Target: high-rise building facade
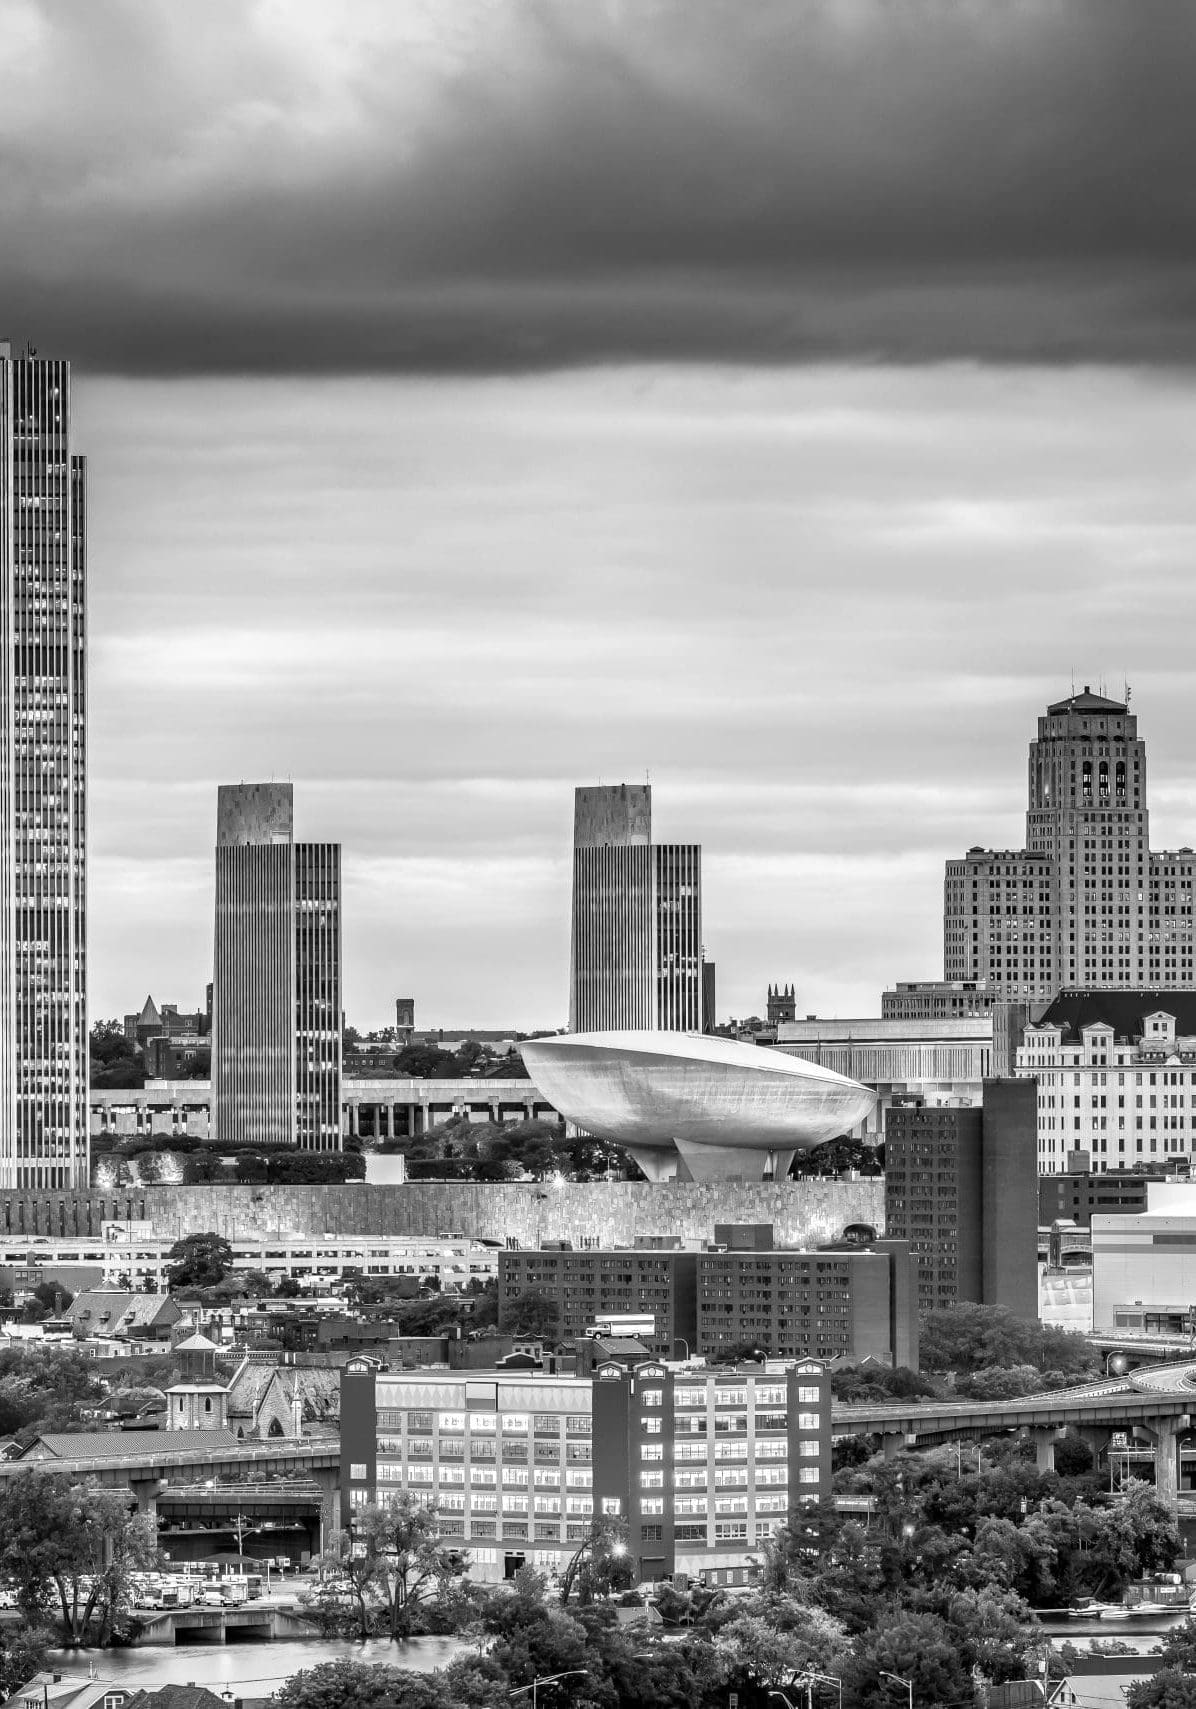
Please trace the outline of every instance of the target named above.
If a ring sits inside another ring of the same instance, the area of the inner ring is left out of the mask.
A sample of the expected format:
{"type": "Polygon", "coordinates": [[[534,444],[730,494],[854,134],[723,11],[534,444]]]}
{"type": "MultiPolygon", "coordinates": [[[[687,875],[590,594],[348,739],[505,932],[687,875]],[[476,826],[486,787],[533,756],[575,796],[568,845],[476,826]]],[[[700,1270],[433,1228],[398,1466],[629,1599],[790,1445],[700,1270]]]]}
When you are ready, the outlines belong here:
{"type": "Polygon", "coordinates": [[[73,450],[69,364],[62,361],[12,356],[10,346],[0,342],[0,1187],[78,1187],[88,1182],[88,1060],[86,998],[86,488],[84,459],[73,450]]]}
{"type": "Polygon", "coordinates": [[[341,1146],[341,1020],[340,845],[294,842],[292,785],[271,783],[219,787],[218,808],[212,1043],[212,1123],[216,1141],[334,1151],[341,1146]]]}
{"type": "Polygon", "coordinates": [[[701,925],[701,846],[651,843],[651,785],[578,787],[575,800],[569,1023],[571,1031],[644,1030],[699,1032],[703,1030],[703,959],[701,925]]]}
{"type": "Polygon", "coordinates": [[[944,898],[944,968],[947,981],[984,981],[999,999],[1032,1004],[1049,1002],[1059,990],[1192,989],[1196,982],[1192,908],[1196,852],[1152,853],[1149,844],[1145,746],[1126,704],[1085,690],[1049,706],[1030,745],[1025,849],[1017,851],[970,850],[963,859],[947,862],[944,898]]]}
{"type": "Polygon", "coordinates": [[[915,1099],[889,1110],[886,1124],[885,1225],[889,1241],[908,1241],[917,1267],[918,1308],[924,1311],[947,1309],[962,1301],[1005,1306],[1027,1321],[1038,1317],[1037,1108],[1034,1082],[1023,1079],[989,1079],[984,1084],[981,1106],[932,1106],[915,1099]]]}

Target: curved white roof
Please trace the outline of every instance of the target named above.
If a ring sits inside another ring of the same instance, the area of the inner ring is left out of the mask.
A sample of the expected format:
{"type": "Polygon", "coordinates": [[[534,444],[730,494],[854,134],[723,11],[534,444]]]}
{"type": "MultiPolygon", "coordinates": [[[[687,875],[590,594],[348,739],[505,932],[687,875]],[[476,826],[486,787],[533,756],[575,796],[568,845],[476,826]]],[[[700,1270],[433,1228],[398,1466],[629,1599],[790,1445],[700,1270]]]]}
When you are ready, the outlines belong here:
{"type": "Polygon", "coordinates": [[[694,1175],[731,1175],[748,1162],[745,1153],[787,1161],[794,1151],[807,1149],[851,1130],[873,1110],[876,1100],[873,1091],[828,1068],[776,1050],[706,1035],[641,1031],[620,1031],[567,1035],[529,1041],[520,1048],[529,1071],[545,1098],[578,1127],[630,1149],[642,1165],[647,1152],[681,1152],[694,1175]]]}

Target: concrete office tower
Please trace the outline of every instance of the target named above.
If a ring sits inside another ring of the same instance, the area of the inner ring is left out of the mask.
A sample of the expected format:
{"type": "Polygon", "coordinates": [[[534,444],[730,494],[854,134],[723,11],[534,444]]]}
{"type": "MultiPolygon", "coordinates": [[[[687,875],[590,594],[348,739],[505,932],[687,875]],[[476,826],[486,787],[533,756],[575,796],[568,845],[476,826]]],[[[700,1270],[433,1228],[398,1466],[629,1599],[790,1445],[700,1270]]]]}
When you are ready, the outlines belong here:
{"type": "Polygon", "coordinates": [[[1126,704],[1085,689],[1049,706],[1030,745],[1025,848],[1019,851],[970,850],[962,860],[947,862],[944,897],[944,974],[947,981],[984,981],[999,1000],[1032,1006],[1049,1002],[1059,990],[1192,989],[1196,984],[1192,905],[1196,855],[1187,847],[1175,853],[1150,853],[1145,748],[1126,704]]]}
{"type": "Polygon", "coordinates": [[[221,785],[218,794],[212,1065],[212,1120],[215,1140],[253,1145],[294,1145],[313,1150],[337,1150],[341,1143],[341,1027],[340,846],[293,842],[293,789],[291,784],[221,785]]]}
{"type": "Polygon", "coordinates": [[[73,450],[69,366],[66,362],[11,355],[10,345],[0,341],[0,1187],[84,1188],[88,1181],[88,1063],[86,997],[86,560],[85,463],[73,450]]]}
{"type": "Polygon", "coordinates": [[[701,924],[701,846],[651,843],[651,789],[649,785],[579,787],[575,793],[575,814],[569,1021],[571,1031],[634,1030],[699,1031],[703,1029],[703,966],[701,924]]]}

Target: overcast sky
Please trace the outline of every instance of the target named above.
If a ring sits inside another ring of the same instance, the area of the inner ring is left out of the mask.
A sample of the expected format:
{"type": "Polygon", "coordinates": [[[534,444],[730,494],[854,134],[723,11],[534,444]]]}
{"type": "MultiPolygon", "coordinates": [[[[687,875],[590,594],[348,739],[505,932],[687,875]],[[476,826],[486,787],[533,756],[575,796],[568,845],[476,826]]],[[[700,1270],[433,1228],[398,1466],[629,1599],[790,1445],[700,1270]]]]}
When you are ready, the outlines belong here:
{"type": "Polygon", "coordinates": [[[558,1025],[566,1011],[569,828],[574,783],[652,778],[659,835],[704,843],[706,949],[718,961],[721,1013],[760,1010],[769,980],[795,981],[801,1012],[875,1013],[886,982],[941,974],[941,863],[974,843],[1021,846],[1026,746],[1039,711],[1072,684],[1130,685],[1149,749],[1155,846],[1196,841],[1190,652],[1196,603],[1195,9],[1164,0],[906,0],[492,0],[206,1],[199,9],[139,0],[0,0],[0,334],[74,359],[76,423],[91,469],[91,1009],[96,1017],[162,999],[195,1004],[209,975],[216,783],[292,777],[299,834],[344,842],[347,1010],[358,1026],[385,1024],[396,994],[415,995],[420,1024],[558,1025]]]}

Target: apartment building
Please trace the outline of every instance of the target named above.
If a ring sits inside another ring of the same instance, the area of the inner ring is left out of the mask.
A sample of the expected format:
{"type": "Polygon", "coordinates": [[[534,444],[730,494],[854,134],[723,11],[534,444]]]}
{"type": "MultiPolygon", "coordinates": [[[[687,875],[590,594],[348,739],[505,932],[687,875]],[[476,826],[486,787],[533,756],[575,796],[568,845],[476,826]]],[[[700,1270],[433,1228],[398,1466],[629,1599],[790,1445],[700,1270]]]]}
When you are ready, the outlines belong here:
{"type": "Polygon", "coordinates": [[[686,1251],[655,1248],[510,1250],[499,1253],[499,1328],[507,1328],[521,1293],[543,1292],[561,1304],[561,1337],[572,1339],[589,1333],[604,1319],[638,1317],[645,1322],[637,1337],[658,1359],[695,1355],[722,1359],[756,1346],[774,1358],[862,1359],[869,1356],[893,1364],[917,1366],[917,1293],[909,1246],[901,1241],[857,1241],[809,1251],[774,1248],[771,1225],[716,1225],[710,1250],[686,1251]]]}
{"type": "Polygon", "coordinates": [[[345,1365],[341,1397],[342,1523],[350,1525],[355,1512],[397,1490],[417,1491],[437,1508],[442,1537],[460,1539],[474,1576],[490,1581],[512,1577],[524,1564],[556,1576],[604,1520],[627,1542],[640,1581],[682,1576],[710,1584],[750,1583],[759,1575],[759,1546],[780,1525],[830,1495],[831,1427],[829,1372],[818,1360],[711,1368],[660,1361],[602,1361],[588,1378],[490,1372],[390,1373],[364,1357],[345,1365]]]}

